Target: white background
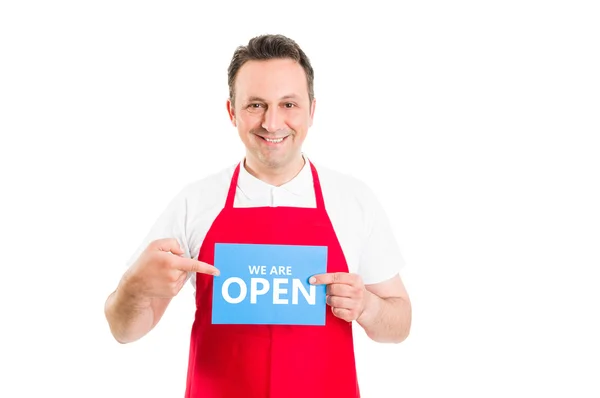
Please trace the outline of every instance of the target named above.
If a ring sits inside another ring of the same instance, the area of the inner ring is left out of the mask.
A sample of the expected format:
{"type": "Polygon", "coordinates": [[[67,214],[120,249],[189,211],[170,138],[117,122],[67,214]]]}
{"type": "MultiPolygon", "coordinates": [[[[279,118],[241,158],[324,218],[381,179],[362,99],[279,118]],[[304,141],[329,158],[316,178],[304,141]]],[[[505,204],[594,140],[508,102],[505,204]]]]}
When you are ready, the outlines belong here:
{"type": "Polygon", "coordinates": [[[121,346],[112,339],[103,315],[104,300],[119,281],[125,263],[166,204],[187,183],[232,164],[243,156],[243,147],[226,114],[227,68],[234,49],[259,33],[283,33],[295,39],[309,55],[315,68],[316,118],[304,148],[312,159],[363,178],[376,192],[386,208],[408,265],[403,276],[414,305],[412,335],[400,345],[381,345],[370,341],[357,329],[356,351],[363,397],[569,397],[600,397],[600,345],[598,269],[600,265],[600,29],[593,1],[423,1],[396,4],[373,0],[361,5],[350,2],[238,2],[72,1],[14,1],[0,4],[0,85],[1,261],[0,397],[183,397],[189,336],[193,313],[192,288],[188,285],[175,300],[157,329],[137,343],[121,346]]]}

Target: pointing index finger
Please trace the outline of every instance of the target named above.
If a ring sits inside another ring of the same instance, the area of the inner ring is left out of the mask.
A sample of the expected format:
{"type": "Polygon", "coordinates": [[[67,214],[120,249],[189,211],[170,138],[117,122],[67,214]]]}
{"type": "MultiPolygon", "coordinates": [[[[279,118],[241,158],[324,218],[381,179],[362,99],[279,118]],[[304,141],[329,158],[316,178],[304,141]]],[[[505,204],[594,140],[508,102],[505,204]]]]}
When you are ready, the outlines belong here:
{"type": "Polygon", "coordinates": [[[348,284],[352,282],[349,274],[345,272],[339,272],[335,273],[330,273],[318,274],[313,276],[309,279],[309,283],[315,285],[327,284],[338,283],[348,283],[348,284]]]}
{"type": "Polygon", "coordinates": [[[192,259],[179,257],[175,260],[174,264],[174,268],[178,269],[182,271],[202,273],[217,276],[221,273],[217,268],[210,264],[192,259]]]}

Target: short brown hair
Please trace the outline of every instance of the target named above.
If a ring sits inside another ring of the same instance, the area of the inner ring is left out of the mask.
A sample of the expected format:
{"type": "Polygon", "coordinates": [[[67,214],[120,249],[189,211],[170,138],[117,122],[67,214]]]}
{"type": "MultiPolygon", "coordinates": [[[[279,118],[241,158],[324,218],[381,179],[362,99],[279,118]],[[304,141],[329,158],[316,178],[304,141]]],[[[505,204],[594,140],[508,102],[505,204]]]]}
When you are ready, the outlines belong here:
{"type": "Polygon", "coordinates": [[[228,80],[230,101],[234,104],[235,90],[235,81],[238,71],[247,61],[256,60],[282,59],[289,58],[299,63],[303,68],[306,74],[308,90],[310,102],[314,99],[314,91],[313,87],[314,77],[314,72],[309,59],[305,53],[295,41],[281,34],[266,34],[251,38],[246,46],[239,46],[235,51],[228,69],[228,80]]]}

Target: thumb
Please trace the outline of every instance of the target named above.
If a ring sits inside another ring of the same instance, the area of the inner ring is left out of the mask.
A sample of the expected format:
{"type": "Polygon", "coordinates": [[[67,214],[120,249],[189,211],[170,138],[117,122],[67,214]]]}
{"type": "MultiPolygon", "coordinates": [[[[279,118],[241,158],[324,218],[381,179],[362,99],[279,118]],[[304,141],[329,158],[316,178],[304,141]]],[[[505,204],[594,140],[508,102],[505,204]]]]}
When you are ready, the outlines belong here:
{"type": "Polygon", "coordinates": [[[170,252],[176,255],[180,255],[185,254],[181,247],[179,243],[176,239],[172,238],[163,238],[165,239],[160,239],[153,241],[150,245],[151,249],[157,250],[159,251],[170,252]]]}

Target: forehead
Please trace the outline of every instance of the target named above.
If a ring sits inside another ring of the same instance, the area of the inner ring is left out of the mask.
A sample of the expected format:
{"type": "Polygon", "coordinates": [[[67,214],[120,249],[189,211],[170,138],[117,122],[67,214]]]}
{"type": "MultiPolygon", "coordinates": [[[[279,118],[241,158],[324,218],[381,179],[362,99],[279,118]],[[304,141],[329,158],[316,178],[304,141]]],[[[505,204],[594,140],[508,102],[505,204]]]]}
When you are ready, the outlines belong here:
{"type": "Polygon", "coordinates": [[[243,99],[250,97],[259,97],[267,99],[276,99],[291,95],[295,95],[302,98],[308,98],[308,87],[305,72],[301,65],[297,62],[291,59],[274,59],[258,61],[254,60],[246,62],[240,69],[237,75],[235,84],[236,92],[236,97],[243,99]]]}

